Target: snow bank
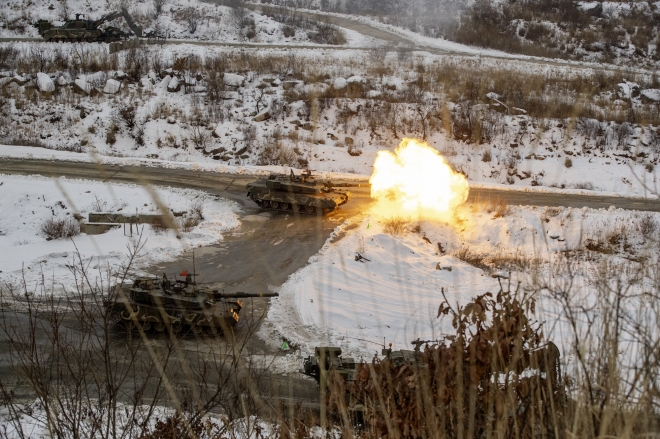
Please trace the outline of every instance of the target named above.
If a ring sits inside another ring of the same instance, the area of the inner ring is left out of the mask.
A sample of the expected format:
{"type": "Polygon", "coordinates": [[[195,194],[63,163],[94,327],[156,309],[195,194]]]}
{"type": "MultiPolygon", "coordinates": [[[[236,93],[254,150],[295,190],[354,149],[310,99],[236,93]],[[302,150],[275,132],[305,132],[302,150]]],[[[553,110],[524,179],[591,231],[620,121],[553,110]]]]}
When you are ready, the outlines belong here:
{"type": "MultiPolygon", "coordinates": [[[[90,268],[102,270],[110,265],[115,269],[127,260],[127,246],[136,240],[135,229],[132,237],[124,234],[123,228],[115,229],[101,235],[89,236],[83,234],[70,239],[56,239],[47,241],[40,231],[41,226],[46,219],[72,217],[77,213],[86,218],[89,212],[104,211],[135,213],[159,213],[156,203],[144,188],[134,185],[111,184],[81,180],[51,179],[33,176],[29,177],[0,175],[0,211],[4,212],[0,220],[0,248],[5,249],[0,254],[0,282],[19,283],[23,271],[30,290],[39,284],[43,272],[48,287],[52,280],[65,288],[73,285],[73,277],[67,265],[75,265],[75,254],[77,250],[85,260],[93,259],[90,268]]],[[[143,226],[143,240],[147,243],[136,259],[136,268],[144,267],[159,262],[172,259],[183,252],[199,246],[212,244],[222,240],[224,232],[239,225],[237,214],[238,206],[233,202],[216,198],[200,191],[158,188],[156,192],[163,203],[175,211],[187,211],[193,202],[203,203],[205,219],[188,233],[182,233],[181,239],[177,239],[173,232],[154,233],[150,226],[143,226]]]]}

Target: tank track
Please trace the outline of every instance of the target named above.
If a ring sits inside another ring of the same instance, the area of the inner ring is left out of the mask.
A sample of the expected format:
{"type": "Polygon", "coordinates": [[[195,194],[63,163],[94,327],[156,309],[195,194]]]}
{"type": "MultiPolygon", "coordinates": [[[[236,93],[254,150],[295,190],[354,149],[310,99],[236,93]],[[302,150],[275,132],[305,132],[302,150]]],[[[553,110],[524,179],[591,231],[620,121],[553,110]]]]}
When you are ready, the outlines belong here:
{"type": "Polygon", "coordinates": [[[283,203],[277,202],[279,207],[271,207],[271,201],[267,200],[263,200],[255,197],[250,198],[260,207],[265,210],[269,210],[281,212],[297,213],[299,214],[316,216],[319,215],[325,215],[335,210],[324,209],[326,210],[319,212],[319,208],[312,206],[304,206],[300,205],[298,211],[294,211],[291,203],[285,203],[288,205],[286,209],[282,209],[279,205],[283,203]],[[314,211],[309,212],[306,208],[309,207],[313,207],[314,211]]]}

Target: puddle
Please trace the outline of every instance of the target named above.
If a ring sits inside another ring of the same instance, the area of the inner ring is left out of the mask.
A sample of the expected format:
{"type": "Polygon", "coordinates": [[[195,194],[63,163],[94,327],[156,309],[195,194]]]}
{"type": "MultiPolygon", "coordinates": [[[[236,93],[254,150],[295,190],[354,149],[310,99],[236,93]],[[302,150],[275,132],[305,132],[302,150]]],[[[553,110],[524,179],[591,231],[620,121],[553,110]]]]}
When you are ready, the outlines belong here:
{"type": "Polygon", "coordinates": [[[262,216],[262,214],[258,214],[260,215],[248,215],[241,218],[242,221],[253,222],[264,222],[269,220],[271,218],[268,216],[262,216]]]}

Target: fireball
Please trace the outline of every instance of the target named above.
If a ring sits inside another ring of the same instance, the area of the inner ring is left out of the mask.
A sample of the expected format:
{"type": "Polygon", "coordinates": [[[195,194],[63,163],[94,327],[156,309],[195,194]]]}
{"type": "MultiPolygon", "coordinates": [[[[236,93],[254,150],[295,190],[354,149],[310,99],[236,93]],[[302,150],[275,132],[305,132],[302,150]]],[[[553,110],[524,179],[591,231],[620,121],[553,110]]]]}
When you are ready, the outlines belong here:
{"type": "Polygon", "coordinates": [[[374,170],[370,180],[372,198],[378,200],[378,210],[386,211],[390,214],[404,214],[447,218],[455,208],[467,201],[469,190],[468,182],[464,175],[454,172],[443,156],[436,150],[420,140],[404,138],[394,152],[379,151],[374,164],[374,170]]]}

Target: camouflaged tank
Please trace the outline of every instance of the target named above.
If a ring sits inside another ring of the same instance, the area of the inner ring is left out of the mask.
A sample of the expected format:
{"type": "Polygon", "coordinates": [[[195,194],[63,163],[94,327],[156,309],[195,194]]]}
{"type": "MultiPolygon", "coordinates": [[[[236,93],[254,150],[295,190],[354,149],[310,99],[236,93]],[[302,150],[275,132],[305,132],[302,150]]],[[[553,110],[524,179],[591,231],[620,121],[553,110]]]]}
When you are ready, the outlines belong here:
{"type": "Polygon", "coordinates": [[[212,336],[221,333],[238,324],[240,311],[243,305],[242,298],[257,297],[276,297],[278,293],[226,293],[198,286],[187,272],[182,272],[183,280],[170,281],[165,274],[162,279],[150,276],[136,278],[132,286],[118,285],[112,299],[105,302],[110,311],[110,318],[117,324],[130,331],[140,327],[145,331],[154,330],[158,332],[168,331],[174,334],[185,332],[196,334],[206,333],[212,336]]]}
{"type": "Polygon", "coordinates": [[[120,17],[124,17],[129,27],[137,37],[142,37],[142,27],[136,24],[125,8],[120,11],[106,15],[97,20],[80,19],[81,14],[76,14],[75,20],[68,20],[61,26],[53,26],[52,23],[46,20],[40,20],[33,25],[38,29],[39,34],[47,41],[52,42],[109,42],[118,41],[128,38],[130,35],[121,31],[119,28],[110,26],[104,29],[99,28],[102,24],[120,17]]]}
{"type": "Polygon", "coordinates": [[[295,212],[316,215],[321,215],[329,213],[350,200],[350,192],[337,190],[336,187],[359,187],[361,184],[351,184],[347,183],[335,184],[328,180],[317,180],[309,170],[295,176],[292,169],[289,175],[281,174],[272,174],[268,177],[259,179],[246,185],[248,192],[247,196],[264,209],[295,212]]]}

